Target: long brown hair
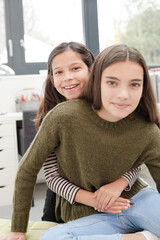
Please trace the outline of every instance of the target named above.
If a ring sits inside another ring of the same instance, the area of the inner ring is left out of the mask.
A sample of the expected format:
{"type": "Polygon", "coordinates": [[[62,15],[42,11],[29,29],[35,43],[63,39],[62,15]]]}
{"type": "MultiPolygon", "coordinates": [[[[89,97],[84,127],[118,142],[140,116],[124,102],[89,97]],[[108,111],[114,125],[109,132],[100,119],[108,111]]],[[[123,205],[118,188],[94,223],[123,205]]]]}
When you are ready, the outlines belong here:
{"type": "Polygon", "coordinates": [[[71,50],[79,54],[80,54],[81,57],[83,61],[87,66],[89,70],[90,70],[95,59],[93,54],[90,50],[89,48],[82,44],[77,42],[63,42],[53,49],[49,56],[48,61],[48,72],[47,77],[44,84],[44,97],[39,107],[37,114],[36,119],[34,120],[37,131],[45,115],[53,108],[59,103],[66,101],[65,97],[59,93],[53,85],[51,81],[51,77],[53,77],[52,66],[52,62],[55,57],[59,54],[64,52],[70,49],[71,50]]]}
{"type": "Polygon", "coordinates": [[[128,46],[124,44],[117,44],[109,47],[103,50],[96,58],[91,74],[89,81],[81,97],[87,99],[89,103],[93,105],[94,109],[99,110],[100,110],[102,105],[101,98],[101,78],[103,70],[112,64],[116,62],[123,61],[130,61],[138,63],[143,69],[144,73],[144,77],[143,90],[142,97],[139,104],[137,108],[144,116],[148,118],[150,122],[154,122],[160,127],[159,115],[154,94],[152,87],[150,78],[147,66],[145,61],[143,57],[139,51],[133,47],[128,46]]]}

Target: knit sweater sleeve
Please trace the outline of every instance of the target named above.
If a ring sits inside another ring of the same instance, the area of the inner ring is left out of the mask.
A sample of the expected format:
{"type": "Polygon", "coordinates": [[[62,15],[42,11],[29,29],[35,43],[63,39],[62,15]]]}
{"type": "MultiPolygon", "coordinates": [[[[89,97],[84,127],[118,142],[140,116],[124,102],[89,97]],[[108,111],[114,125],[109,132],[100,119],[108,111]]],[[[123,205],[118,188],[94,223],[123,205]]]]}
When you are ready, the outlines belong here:
{"type": "Polygon", "coordinates": [[[77,192],[80,188],[64,178],[60,176],[59,170],[58,169],[57,158],[55,153],[53,151],[45,161],[43,165],[44,174],[46,179],[46,182],[48,186],[52,191],[66,199],[70,204],[74,204],[74,199],[77,193],[77,192]]]}
{"type": "Polygon", "coordinates": [[[59,137],[58,133],[59,127],[59,119],[56,114],[55,110],[53,115],[51,111],[51,113],[47,114],[41,125],[41,126],[30,146],[20,162],[17,174],[15,181],[15,187],[13,201],[13,209],[11,229],[12,232],[26,232],[27,227],[28,223],[29,215],[34,187],[38,173],[41,168],[43,163],[49,154],[58,146],[59,142],[59,137]]]}

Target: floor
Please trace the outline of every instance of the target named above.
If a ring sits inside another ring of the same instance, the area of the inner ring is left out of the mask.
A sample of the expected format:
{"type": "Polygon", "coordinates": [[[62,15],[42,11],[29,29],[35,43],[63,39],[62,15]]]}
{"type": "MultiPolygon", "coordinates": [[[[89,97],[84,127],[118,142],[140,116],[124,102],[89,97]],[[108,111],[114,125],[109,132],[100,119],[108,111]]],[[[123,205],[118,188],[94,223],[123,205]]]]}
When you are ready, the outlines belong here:
{"type": "MultiPolygon", "coordinates": [[[[30,215],[30,220],[37,221],[39,221],[41,218],[43,211],[44,202],[46,191],[46,184],[44,183],[38,183],[35,188],[34,197],[34,207],[31,208],[30,215]]],[[[155,187],[155,184],[148,171],[146,167],[143,167],[141,172],[140,177],[142,177],[150,186],[155,187]]],[[[2,206],[4,207],[0,207],[0,218],[10,219],[12,214],[12,206],[2,206]]]]}

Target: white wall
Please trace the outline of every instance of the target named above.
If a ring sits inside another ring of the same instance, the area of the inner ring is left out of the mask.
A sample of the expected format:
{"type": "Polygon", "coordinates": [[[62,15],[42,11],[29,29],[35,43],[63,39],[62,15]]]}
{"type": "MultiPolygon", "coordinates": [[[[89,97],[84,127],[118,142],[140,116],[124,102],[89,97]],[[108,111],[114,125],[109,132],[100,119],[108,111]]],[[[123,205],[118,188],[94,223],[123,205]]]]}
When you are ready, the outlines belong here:
{"type": "Polygon", "coordinates": [[[16,110],[16,105],[15,100],[17,92],[25,88],[33,88],[42,90],[43,84],[46,78],[46,75],[42,75],[38,74],[40,75],[18,75],[4,76],[0,76],[0,112],[15,112],[16,110]]]}

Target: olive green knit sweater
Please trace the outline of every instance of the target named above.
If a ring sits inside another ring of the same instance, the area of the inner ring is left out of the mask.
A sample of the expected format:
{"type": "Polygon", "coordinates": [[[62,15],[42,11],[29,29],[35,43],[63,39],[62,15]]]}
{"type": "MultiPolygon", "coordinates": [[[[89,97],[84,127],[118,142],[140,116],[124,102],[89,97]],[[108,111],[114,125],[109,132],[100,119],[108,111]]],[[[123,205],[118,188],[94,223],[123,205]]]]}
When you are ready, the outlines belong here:
{"type": "MultiPolygon", "coordinates": [[[[59,171],[62,176],[82,188],[93,192],[101,186],[115,180],[121,176],[131,168],[139,165],[145,162],[157,185],[158,192],[160,189],[160,131],[156,125],[148,122],[139,113],[135,112],[123,119],[114,123],[105,121],[95,114],[90,105],[84,100],[74,100],[65,102],[58,105],[47,114],[34,140],[22,160],[20,164],[16,179],[15,187],[12,223],[12,231],[26,232],[28,217],[32,196],[32,194],[37,174],[44,161],[53,150],[57,154],[59,171]]],[[[58,196],[57,201],[57,217],[61,218],[65,221],[71,220],[92,214],[97,212],[93,208],[77,203],[71,205],[64,199],[58,196]]],[[[133,186],[130,192],[123,193],[122,196],[129,198],[138,192],[142,188],[147,186],[138,179],[133,186]]]]}

